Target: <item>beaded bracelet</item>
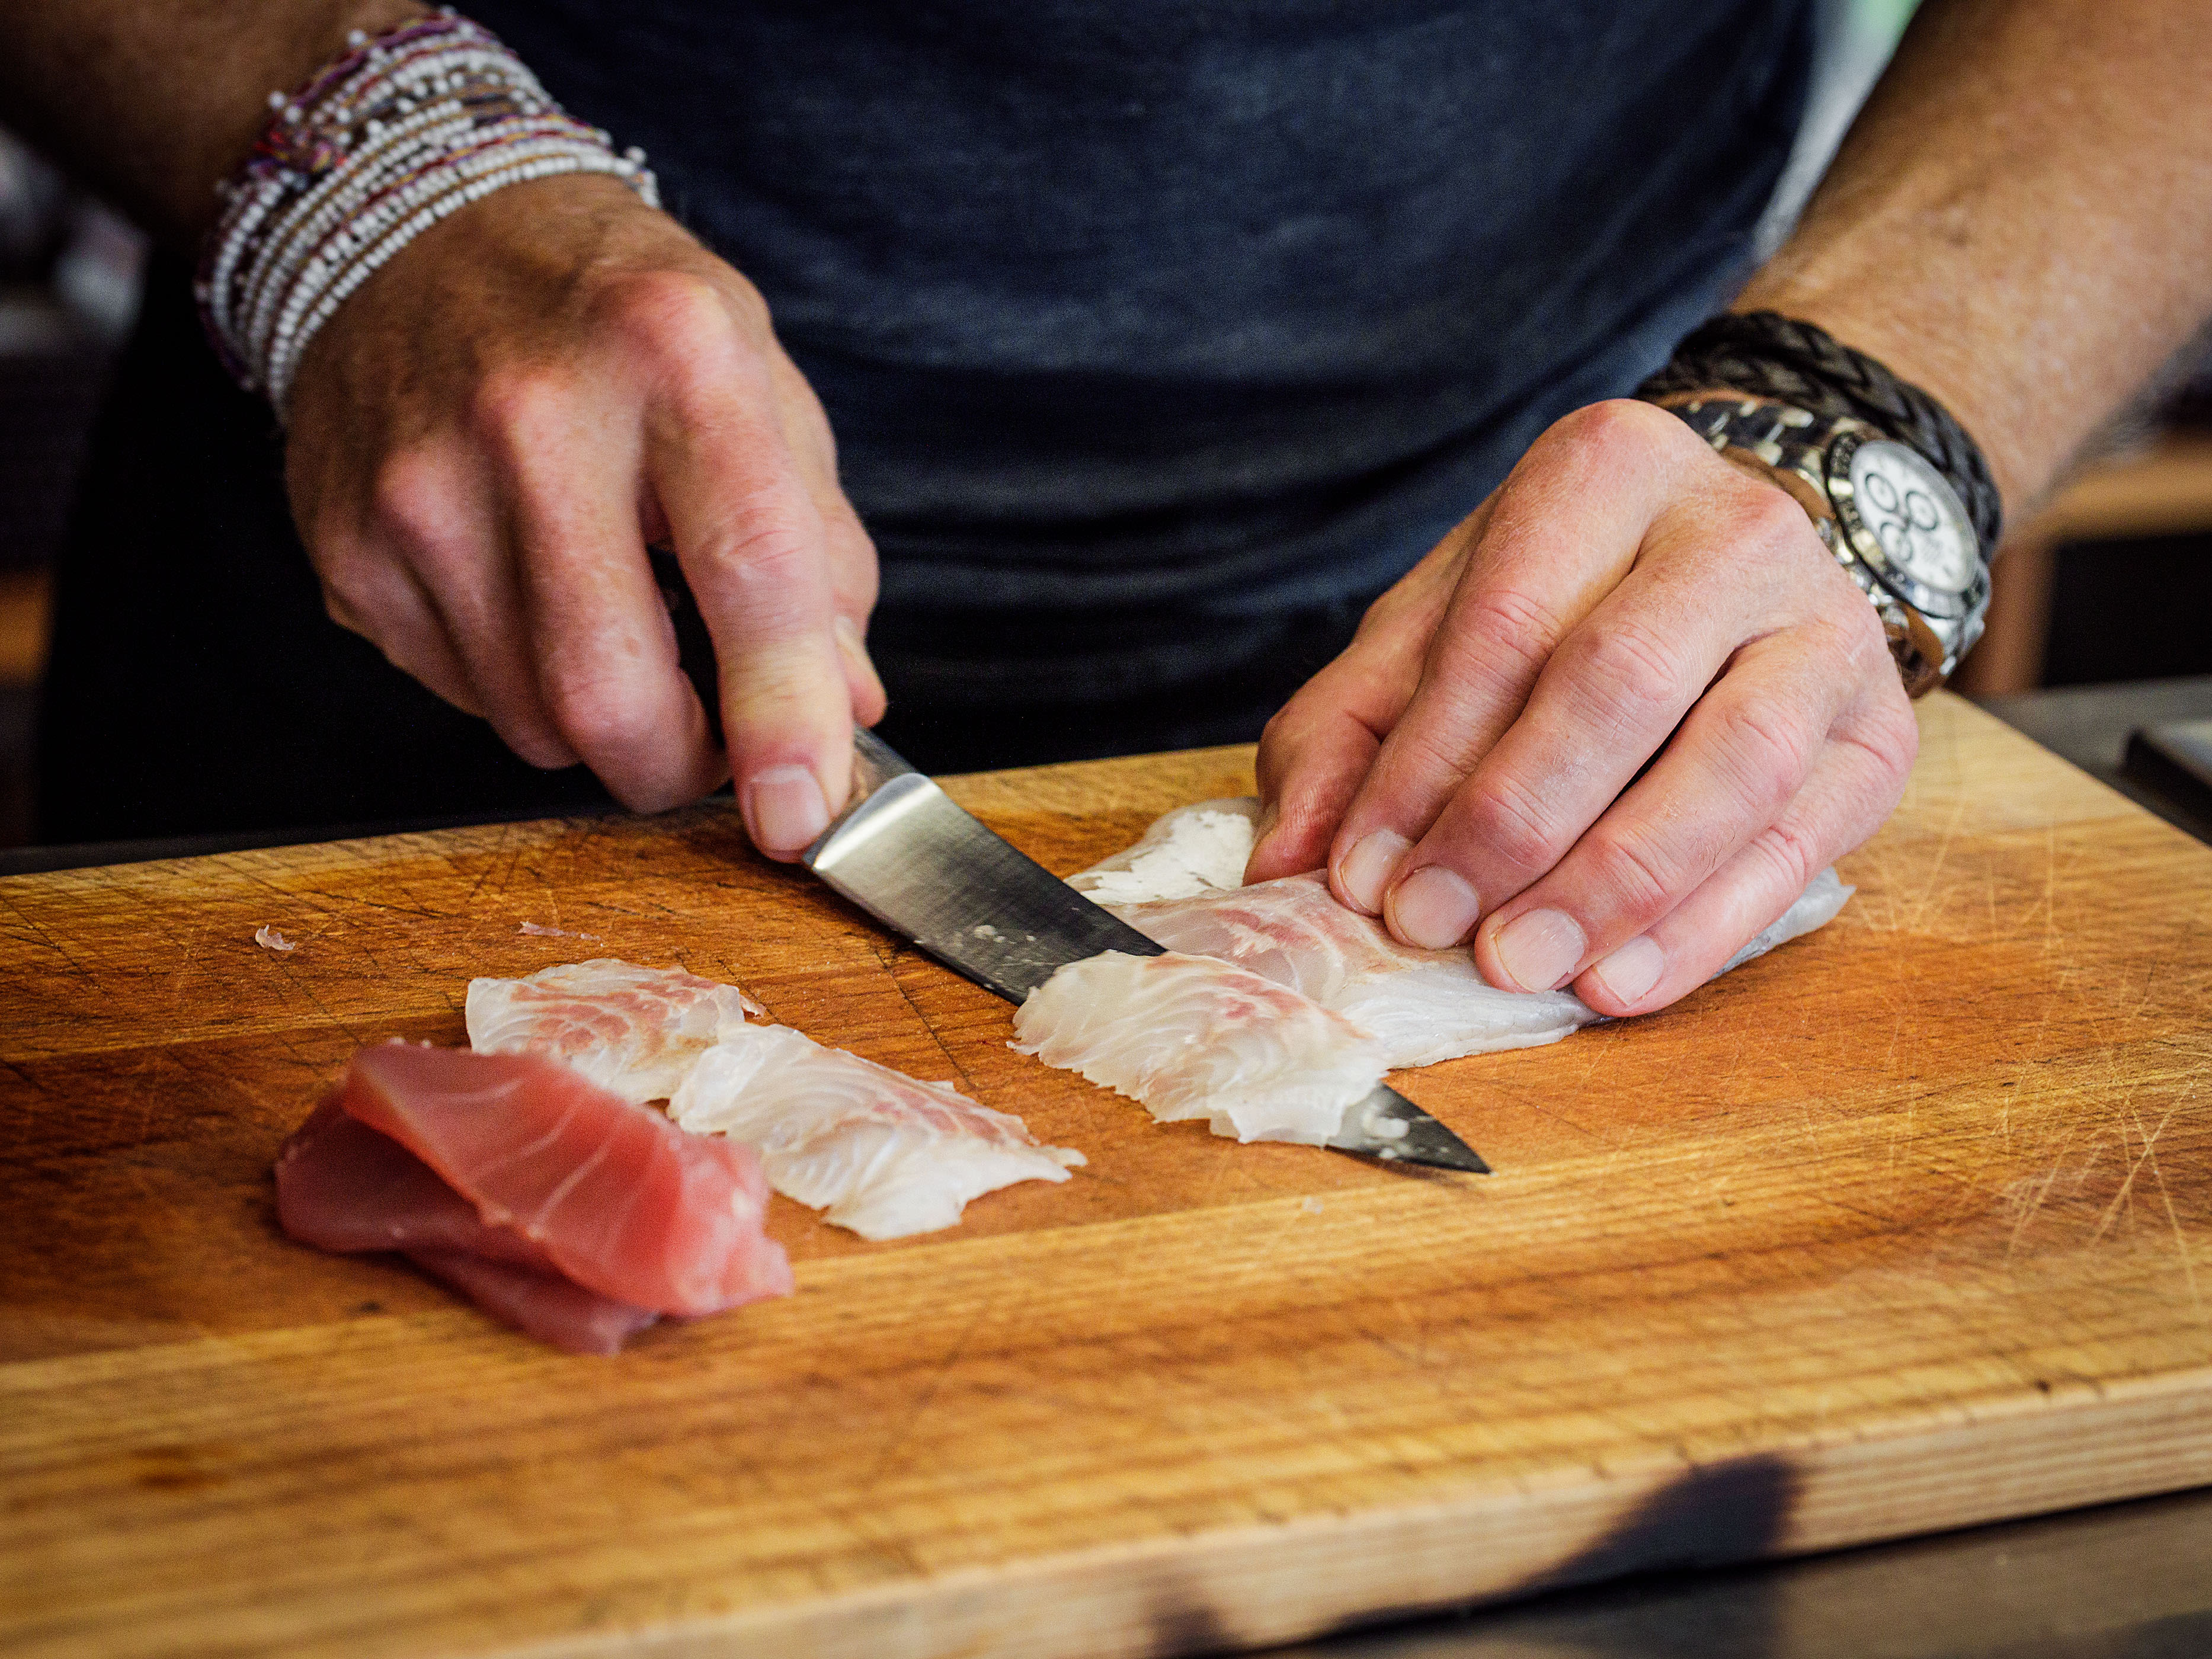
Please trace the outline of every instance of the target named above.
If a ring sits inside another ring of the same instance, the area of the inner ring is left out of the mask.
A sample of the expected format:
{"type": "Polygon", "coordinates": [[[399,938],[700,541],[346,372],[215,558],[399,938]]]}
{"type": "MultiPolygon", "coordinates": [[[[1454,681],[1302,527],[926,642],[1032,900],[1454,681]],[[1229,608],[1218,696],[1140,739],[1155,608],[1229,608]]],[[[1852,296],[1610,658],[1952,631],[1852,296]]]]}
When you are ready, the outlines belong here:
{"type": "Polygon", "coordinates": [[[368,37],[356,31],[344,53],[293,94],[270,94],[271,119],[240,169],[217,187],[225,209],[204,242],[195,292],[205,330],[227,368],[245,388],[265,392],[283,421],[294,374],[310,341],[349,295],[419,234],[456,210],[512,184],[573,173],[618,177],[651,206],[659,206],[657,186],[639,149],[616,155],[608,135],[571,118],[495,35],[448,9],[368,37]]]}

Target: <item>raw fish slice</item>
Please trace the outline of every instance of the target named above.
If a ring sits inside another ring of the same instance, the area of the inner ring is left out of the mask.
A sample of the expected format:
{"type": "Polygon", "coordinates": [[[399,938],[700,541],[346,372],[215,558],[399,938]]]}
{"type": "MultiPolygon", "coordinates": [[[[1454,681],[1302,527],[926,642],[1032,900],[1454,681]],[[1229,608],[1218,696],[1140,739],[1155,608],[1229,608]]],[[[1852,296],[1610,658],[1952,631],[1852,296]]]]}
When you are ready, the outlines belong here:
{"type": "Polygon", "coordinates": [[[392,1044],[356,1054],[341,1088],[340,1103],[349,1115],[407,1146],[472,1204],[487,1224],[514,1228],[542,1248],[563,1275],[611,1299],[678,1316],[701,1316],[793,1288],[786,1255],[761,1230],[767,1188],[757,1158],[747,1148],[684,1133],[650,1109],[620,1099],[558,1062],[534,1054],[490,1054],[392,1044]]]}
{"type": "Polygon", "coordinates": [[[611,1353],[659,1315],[609,1299],[561,1277],[546,1252],[518,1231],[486,1224],[473,1207],[405,1147],[343,1112],[333,1091],[285,1144],[275,1169],[280,1223],[287,1235],[304,1243],[342,1254],[399,1249],[425,1271],[452,1285],[491,1315],[571,1352],[611,1353]]]}
{"type": "Polygon", "coordinates": [[[495,1317],[568,1352],[605,1355],[618,1352],[629,1337],[659,1320],[659,1313],[610,1299],[553,1273],[465,1252],[423,1249],[407,1250],[408,1258],[429,1274],[449,1284],[495,1317]]]}
{"type": "Polygon", "coordinates": [[[597,1084],[635,1103],[670,1097],[696,1058],[724,1033],[741,1028],[747,1014],[764,1015],[765,1010],[738,988],[702,978],[681,970],[644,968],[609,957],[551,967],[522,979],[478,978],[471,981],[465,1005],[471,1047],[479,1054],[535,1052],[562,1060],[597,1084]]]}
{"type": "Polygon", "coordinates": [[[1253,846],[1260,802],[1254,796],[1200,801],[1157,818],[1137,844],[1066,878],[1068,884],[1103,905],[1115,906],[1189,897],[1242,886],[1253,846]]]}
{"type": "Polygon", "coordinates": [[[852,1054],[818,1044],[789,1027],[745,1026],[704,1054],[671,1101],[670,1114],[685,1129],[726,1135],[757,1151],[772,1187],[870,1240],[887,1239],[951,1226],[972,1198],[1024,1180],[1065,1181],[1067,1167],[1086,1162],[1079,1152],[1038,1144],[1019,1118],[989,1109],[944,1085],[922,1083],[852,1054]]]}
{"type": "Polygon", "coordinates": [[[1528,994],[1500,990],[1484,982],[1466,949],[1429,951],[1401,945],[1376,921],[1337,902],[1319,871],[1190,898],[1113,908],[1115,914],[1172,951],[1218,957],[1300,992],[1379,1039],[1386,1067],[1417,1066],[1468,1054],[1553,1042],[1598,1018],[1580,999],[1565,991],[1528,994]]]}
{"type": "Polygon", "coordinates": [[[489,1224],[471,1205],[405,1146],[345,1113],[334,1090],[283,1145],[275,1170],[280,1226],[290,1238],[337,1254],[410,1249],[466,1253],[550,1271],[553,1261],[544,1249],[514,1228],[489,1224]]]}
{"type": "Polygon", "coordinates": [[[1273,980],[1211,957],[1172,952],[1151,958],[1110,951],[1063,967],[1028,997],[1015,1016],[1016,1049],[1138,1099],[1164,1122],[1204,1117],[1215,1133],[1244,1141],[1270,1139],[1322,1145],[1339,1130],[1346,1108],[1371,1092],[1386,1070],[1382,1044],[1340,1014],[1273,980]]]}
{"type": "MultiPolygon", "coordinates": [[[[1427,951],[1396,942],[1380,922],[1339,904],[1319,871],[1228,890],[1154,903],[1108,906],[1123,920],[1170,949],[1229,960],[1305,994],[1381,1039],[1390,1068],[1419,1066],[1456,1057],[1554,1042],[1601,1017],[1570,992],[1518,993],[1493,988],[1482,979],[1466,948],[1427,951]]],[[[1833,919],[1854,891],[1831,868],[1821,872],[1783,916],[1744,946],[1718,971],[1724,973],[1833,919]]]]}

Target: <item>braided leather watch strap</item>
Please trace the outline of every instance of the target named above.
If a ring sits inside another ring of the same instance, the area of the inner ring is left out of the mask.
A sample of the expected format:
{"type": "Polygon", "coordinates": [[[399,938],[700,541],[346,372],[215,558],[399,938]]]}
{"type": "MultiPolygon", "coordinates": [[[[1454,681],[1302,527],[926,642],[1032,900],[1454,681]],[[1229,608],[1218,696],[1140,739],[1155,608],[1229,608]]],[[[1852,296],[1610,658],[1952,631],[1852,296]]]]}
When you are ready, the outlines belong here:
{"type": "Polygon", "coordinates": [[[1650,402],[1696,392],[1728,388],[1778,399],[1824,417],[1848,416],[1869,422],[1919,453],[1950,482],[1972,520],[1985,563],[1995,553],[2003,519],[2002,501],[1980,449],[1953,416],[1928,392],[1899,378],[1876,360],[1844,345],[1816,325],[1765,311],[1716,316],[1684,338],[1668,364],[1638,387],[1637,396],[1650,402]]]}

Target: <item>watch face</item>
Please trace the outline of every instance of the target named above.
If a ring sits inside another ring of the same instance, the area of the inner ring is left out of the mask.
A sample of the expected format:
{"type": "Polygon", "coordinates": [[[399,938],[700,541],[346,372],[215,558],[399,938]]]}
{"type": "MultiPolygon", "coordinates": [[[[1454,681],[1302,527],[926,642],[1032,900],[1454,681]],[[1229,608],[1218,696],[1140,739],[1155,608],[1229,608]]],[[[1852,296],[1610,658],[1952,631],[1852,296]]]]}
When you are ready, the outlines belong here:
{"type": "Polygon", "coordinates": [[[1978,571],[1978,541],[1953,489],[1919,453],[1899,442],[1879,440],[1860,443],[1850,455],[1847,469],[1850,499],[1866,531],[1878,544],[1890,572],[1941,594],[1965,594],[1973,585],[1978,571]]]}

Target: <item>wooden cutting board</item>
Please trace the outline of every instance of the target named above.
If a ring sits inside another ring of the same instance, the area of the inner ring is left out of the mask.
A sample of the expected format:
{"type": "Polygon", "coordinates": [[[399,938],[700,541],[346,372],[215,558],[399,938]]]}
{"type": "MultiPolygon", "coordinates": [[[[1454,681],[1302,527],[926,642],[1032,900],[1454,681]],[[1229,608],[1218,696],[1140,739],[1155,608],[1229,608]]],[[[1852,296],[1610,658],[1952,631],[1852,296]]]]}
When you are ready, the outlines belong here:
{"type": "MultiPolygon", "coordinates": [[[[1278,1642],[1376,1615],[1666,1563],[1802,1551],[2212,1481],[2212,854],[1955,699],[1936,698],[1906,804],[1844,872],[1861,890],[1837,923],[1650,1018],[1394,1079],[1492,1158],[1492,1178],[1400,1174],[1320,1150],[1226,1144],[1009,1053],[1010,1009],[874,933],[803,876],[752,860],[725,811],[499,827],[0,881],[0,1650],[40,1654],[1128,1655],[1278,1642]],[[871,1247],[779,1200],[770,1224],[799,1263],[795,1297],[645,1336],[617,1359],[568,1358],[495,1326],[398,1264],[317,1255],[276,1234],[268,1167],[279,1142],[356,1046],[394,1036],[459,1043],[465,981],[602,953],[739,980],[787,1023],[925,1078],[945,1078],[1091,1158],[1070,1182],[987,1196],[951,1232],[871,1247]]],[[[1180,802],[1247,787],[1249,755],[1224,750],[969,778],[954,793],[1050,866],[1078,868],[1180,802]]]]}

